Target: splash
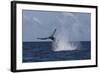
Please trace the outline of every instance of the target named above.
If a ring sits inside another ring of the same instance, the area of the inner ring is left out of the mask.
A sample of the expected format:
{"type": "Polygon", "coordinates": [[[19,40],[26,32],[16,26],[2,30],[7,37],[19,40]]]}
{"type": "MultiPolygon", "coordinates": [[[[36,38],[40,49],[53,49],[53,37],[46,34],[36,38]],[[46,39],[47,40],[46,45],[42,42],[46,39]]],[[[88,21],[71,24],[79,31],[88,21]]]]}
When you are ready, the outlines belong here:
{"type": "Polygon", "coordinates": [[[75,38],[79,37],[77,36],[77,32],[79,32],[79,28],[78,30],[80,24],[76,17],[71,13],[63,13],[63,17],[64,16],[62,19],[57,16],[56,16],[60,23],[57,28],[58,29],[58,33],[57,31],[55,37],[56,39],[53,43],[53,51],[71,51],[79,49],[78,48],[78,46],[79,44],[76,45],[74,44],[75,42],[74,43],[69,41],[73,41],[72,37],[73,39],[72,35],[75,31],[76,35],[75,38]],[[67,23],[67,21],[69,22],[70,20],[70,23],[67,23]],[[66,19],[67,19],[69,20],[65,20],[66,19]],[[62,26],[65,25],[67,26],[62,26]],[[67,32],[66,30],[67,28],[67,32]]]}
{"type": "Polygon", "coordinates": [[[77,48],[77,46],[75,46],[71,43],[67,42],[69,41],[60,40],[58,41],[53,42],[53,51],[70,51],[78,49],[77,48]]]}
{"type": "Polygon", "coordinates": [[[77,49],[77,45],[74,45],[74,43],[70,42],[67,36],[66,37],[66,32],[62,31],[63,32],[58,32],[61,34],[56,35],[56,39],[53,43],[53,51],[69,51],[76,50],[77,49]]]}

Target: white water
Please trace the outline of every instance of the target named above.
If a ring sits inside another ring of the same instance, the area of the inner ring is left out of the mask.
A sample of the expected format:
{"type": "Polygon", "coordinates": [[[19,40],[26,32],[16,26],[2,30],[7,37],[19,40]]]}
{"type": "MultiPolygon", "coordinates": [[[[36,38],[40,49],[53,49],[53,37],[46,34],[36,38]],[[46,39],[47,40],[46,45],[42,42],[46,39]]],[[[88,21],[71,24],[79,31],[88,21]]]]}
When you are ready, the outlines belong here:
{"type": "MultiPolygon", "coordinates": [[[[70,43],[71,37],[70,32],[71,34],[76,31],[78,32],[79,30],[79,26],[78,28],[79,24],[79,20],[78,22],[77,18],[75,18],[75,16],[71,13],[64,13],[64,17],[65,15],[64,19],[66,19],[66,16],[68,20],[69,17],[69,21],[70,21],[74,22],[71,24],[67,24],[67,20],[60,19],[62,18],[57,17],[59,21],[61,24],[60,23],[57,29],[57,31],[55,37],[56,39],[53,43],[53,51],[68,51],[77,50],[78,45],[73,45],[73,43],[70,43]],[[66,23],[66,28],[64,25],[63,27],[63,23],[65,25],[66,23]],[[69,29],[69,31],[64,30],[66,29],[69,29]],[[71,21],[71,19],[72,19],[72,20],[71,21]],[[73,20],[75,21],[72,21],[73,20]]],[[[77,34],[76,32],[76,36],[77,38],[77,34]]]]}

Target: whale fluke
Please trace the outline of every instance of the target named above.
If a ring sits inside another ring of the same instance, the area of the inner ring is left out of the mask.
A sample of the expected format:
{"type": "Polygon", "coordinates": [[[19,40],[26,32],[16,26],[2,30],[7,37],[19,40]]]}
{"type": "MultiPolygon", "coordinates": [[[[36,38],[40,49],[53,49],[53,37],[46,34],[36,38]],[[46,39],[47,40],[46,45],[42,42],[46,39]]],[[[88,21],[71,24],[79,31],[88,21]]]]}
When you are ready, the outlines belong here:
{"type": "Polygon", "coordinates": [[[36,38],[38,39],[45,40],[50,39],[54,41],[55,39],[54,34],[55,36],[56,28],[53,33],[48,37],[42,38],[36,38]]]}

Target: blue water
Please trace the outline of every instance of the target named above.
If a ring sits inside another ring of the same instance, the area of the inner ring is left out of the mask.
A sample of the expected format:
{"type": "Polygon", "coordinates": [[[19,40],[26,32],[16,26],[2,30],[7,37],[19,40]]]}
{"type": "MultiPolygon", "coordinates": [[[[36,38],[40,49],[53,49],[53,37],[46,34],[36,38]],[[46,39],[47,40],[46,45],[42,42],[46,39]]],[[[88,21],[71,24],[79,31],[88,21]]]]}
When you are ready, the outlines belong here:
{"type": "Polygon", "coordinates": [[[34,62],[38,62],[53,61],[57,61],[72,60],[82,60],[91,59],[91,42],[89,41],[83,41],[85,42],[82,41],[80,42],[73,42],[75,43],[79,43],[78,47],[76,47],[80,49],[79,50],[69,51],[62,51],[54,52],[52,49],[52,42],[23,42],[23,63],[34,62]]]}

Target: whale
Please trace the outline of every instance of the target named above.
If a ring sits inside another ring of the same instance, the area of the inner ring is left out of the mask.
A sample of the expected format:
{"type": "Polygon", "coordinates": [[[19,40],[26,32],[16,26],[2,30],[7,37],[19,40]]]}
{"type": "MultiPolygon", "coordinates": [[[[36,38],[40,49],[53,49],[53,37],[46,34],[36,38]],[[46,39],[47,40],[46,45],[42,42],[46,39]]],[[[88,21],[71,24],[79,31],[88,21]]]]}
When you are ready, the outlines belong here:
{"type": "Polygon", "coordinates": [[[47,37],[42,38],[38,38],[36,39],[44,40],[51,39],[49,40],[55,41],[55,37],[54,36],[56,32],[56,28],[51,35],[47,37]]]}

